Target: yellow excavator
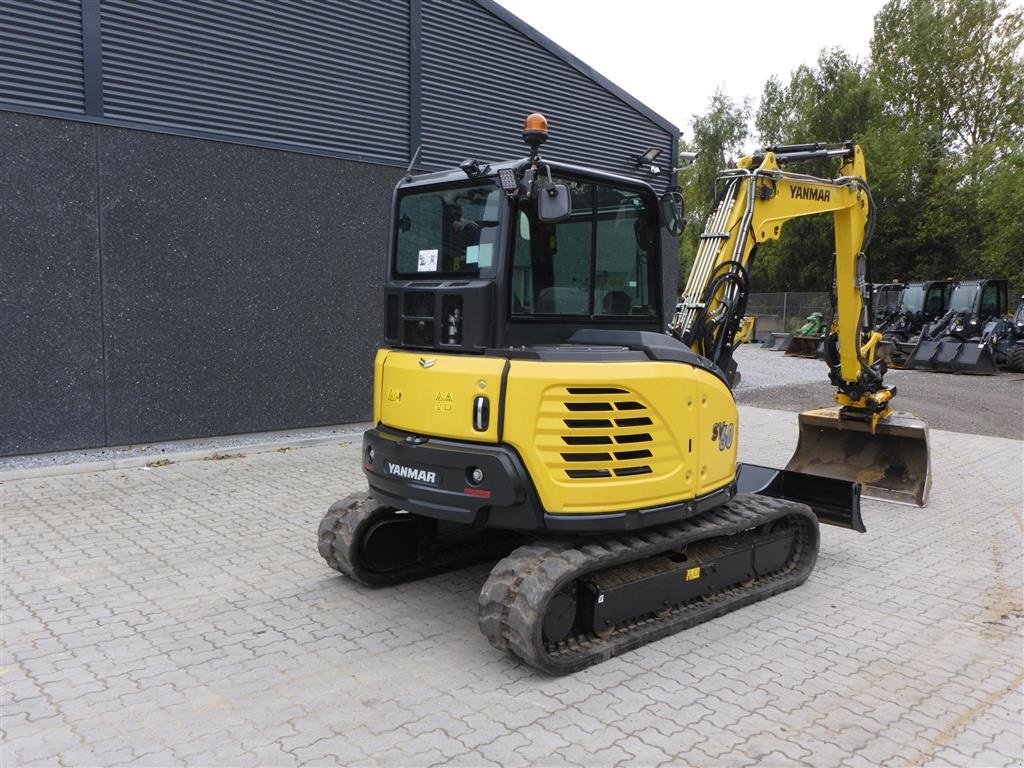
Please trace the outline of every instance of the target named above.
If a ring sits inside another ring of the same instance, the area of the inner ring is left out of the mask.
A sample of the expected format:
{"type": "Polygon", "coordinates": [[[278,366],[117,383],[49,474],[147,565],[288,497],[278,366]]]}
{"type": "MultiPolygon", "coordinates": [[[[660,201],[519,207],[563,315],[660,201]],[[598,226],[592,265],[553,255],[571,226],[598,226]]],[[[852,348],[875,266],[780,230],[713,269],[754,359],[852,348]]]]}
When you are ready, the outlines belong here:
{"type": "Polygon", "coordinates": [[[723,194],[708,222],[685,291],[669,324],[662,311],[662,228],[677,237],[683,227],[681,194],[674,189],[660,197],[642,180],[542,159],[539,149],[549,134],[544,116],[533,114],[522,131],[530,156],[498,164],[469,159],[454,170],[402,178],[395,191],[385,301],[384,343],[374,362],[373,427],[364,434],[362,458],[369,489],[332,505],[319,527],[319,551],[330,566],[367,585],[384,587],[479,562],[497,561],[479,596],[479,627],[491,644],[550,674],[566,674],[796,586],[808,578],[818,554],[819,521],[862,532],[861,487],[923,500],[927,477],[926,427],[894,413],[866,313],[865,247],[874,217],[859,147],[781,146],[744,159],[722,176],[723,194]],[[731,355],[748,294],[748,276],[757,243],[779,237],[783,223],[793,217],[832,212],[836,225],[836,329],[826,340],[826,356],[839,407],[802,416],[800,446],[787,470],[738,463],[740,428],[732,387],[737,367],[731,355]],[[786,164],[831,157],[842,160],[840,176],[828,180],[789,172],[786,164]],[[924,465],[913,465],[904,449],[923,445],[924,465]]]}

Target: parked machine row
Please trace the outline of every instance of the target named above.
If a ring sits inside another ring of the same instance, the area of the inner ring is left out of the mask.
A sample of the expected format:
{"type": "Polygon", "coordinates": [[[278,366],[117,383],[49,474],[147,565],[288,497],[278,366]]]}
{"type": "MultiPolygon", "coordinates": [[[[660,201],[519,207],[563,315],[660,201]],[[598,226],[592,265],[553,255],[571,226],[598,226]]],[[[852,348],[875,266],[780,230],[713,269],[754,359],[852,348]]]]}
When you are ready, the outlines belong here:
{"type": "Polygon", "coordinates": [[[895,367],[967,374],[992,374],[1002,369],[1018,372],[1024,371],[1024,296],[1020,300],[1013,316],[1008,315],[1007,281],[1000,279],[949,280],[891,284],[878,287],[875,294],[875,326],[888,344],[891,365],[895,367]]]}

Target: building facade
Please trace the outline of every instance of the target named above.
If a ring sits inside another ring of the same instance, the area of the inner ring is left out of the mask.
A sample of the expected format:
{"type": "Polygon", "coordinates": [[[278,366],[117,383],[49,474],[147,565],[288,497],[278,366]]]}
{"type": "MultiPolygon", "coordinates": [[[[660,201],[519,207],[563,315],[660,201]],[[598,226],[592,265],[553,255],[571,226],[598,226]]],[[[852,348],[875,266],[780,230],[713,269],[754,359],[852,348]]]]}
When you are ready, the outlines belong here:
{"type": "MultiPolygon", "coordinates": [[[[633,159],[652,146],[675,158],[678,129],[490,0],[0,0],[0,320],[0,454],[8,455],[354,422],[370,417],[371,358],[381,336],[388,207],[393,186],[409,166],[424,172],[454,165],[469,157],[492,160],[525,155],[519,132],[525,114],[542,111],[553,126],[546,156],[630,175],[640,174],[633,159]]],[[[664,276],[668,303],[678,280],[673,258],[664,276]]]]}

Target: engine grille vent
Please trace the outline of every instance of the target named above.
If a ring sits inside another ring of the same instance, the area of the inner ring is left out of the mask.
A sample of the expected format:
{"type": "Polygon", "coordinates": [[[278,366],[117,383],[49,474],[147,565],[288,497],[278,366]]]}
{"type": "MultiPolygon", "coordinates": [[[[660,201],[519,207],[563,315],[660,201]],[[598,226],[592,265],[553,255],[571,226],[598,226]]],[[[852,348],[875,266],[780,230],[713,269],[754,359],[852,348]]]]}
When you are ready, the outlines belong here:
{"type": "Polygon", "coordinates": [[[557,387],[548,389],[542,402],[538,435],[538,445],[546,463],[552,470],[574,480],[594,480],[655,474],[657,462],[666,458],[667,447],[671,442],[653,411],[642,399],[624,387],[557,387]]]}

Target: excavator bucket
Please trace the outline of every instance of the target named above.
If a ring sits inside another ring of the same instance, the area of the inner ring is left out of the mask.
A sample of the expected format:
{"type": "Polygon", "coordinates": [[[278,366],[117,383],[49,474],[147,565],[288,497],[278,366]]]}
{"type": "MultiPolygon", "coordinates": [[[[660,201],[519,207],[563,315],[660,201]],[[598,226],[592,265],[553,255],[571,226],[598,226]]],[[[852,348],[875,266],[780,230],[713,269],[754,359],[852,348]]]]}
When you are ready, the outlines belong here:
{"type": "Polygon", "coordinates": [[[900,369],[905,369],[912,366],[912,356],[917,346],[917,342],[902,342],[893,340],[891,343],[890,358],[887,362],[889,368],[900,369]]]}
{"type": "Polygon", "coordinates": [[[792,333],[776,332],[770,332],[770,340],[765,346],[766,349],[773,351],[780,351],[784,352],[788,347],[792,338],[792,333]]]}
{"type": "Polygon", "coordinates": [[[976,341],[960,341],[952,339],[924,340],[919,343],[904,365],[905,368],[928,370],[951,373],[982,375],[991,375],[997,372],[997,365],[990,346],[976,341]]]}
{"type": "Polygon", "coordinates": [[[809,335],[800,335],[794,334],[785,352],[786,356],[809,358],[817,358],[823,335],[819,334],[809,335]]]}
{"type": "Polygon", "coordinates": [[[925,507],[931,482],[927,423],[907,413],[898,412],[878,423],[873,434],[870,423],[840,417],[839,407],[808,410],[799,414],[799,437],[797,447],[785,470],[858,482],[862,485],[862,496],[925,507]]]}
{"type": "Polygon", "coordinates": [[[878,343],[876,349],[875,356],[877,360],[883,360],[886,364],[887,367],[891,367],[893,359],[893,351],[894,343],[888,340],[883,340],[878,343]]]}

